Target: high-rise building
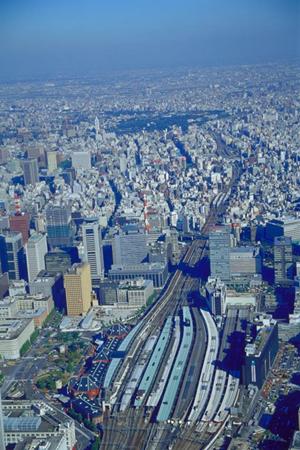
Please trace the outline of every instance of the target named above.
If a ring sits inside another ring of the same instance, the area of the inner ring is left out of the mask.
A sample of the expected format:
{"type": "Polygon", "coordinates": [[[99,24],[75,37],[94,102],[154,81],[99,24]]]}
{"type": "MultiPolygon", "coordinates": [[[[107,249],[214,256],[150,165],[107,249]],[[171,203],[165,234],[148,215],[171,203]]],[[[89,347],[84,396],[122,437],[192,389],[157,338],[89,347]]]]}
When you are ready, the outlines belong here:
{"type": "Polygon", "coordinates": [[[292,241],[290,237],[281,236],[275,237],[274,242],[274,275],[275,283],[283,283],[287,281],[293,279],[293,268],[292,245],[292,241]]]}
{"type": "Polygon", "coordinates": [[[41,294],[46,297],[48,296],[52,297],[56,308],[57,308],[61,311],[66,311],[65,292],[62,274],[58,273],[52,275],[47,272],[42,270],[37,276],[33,282],[29,283],[30,294],[36,295],[37,294],[41,294]]]}
{"type": "Polygon", "coordinates": [[[231,276],[250,276],[261,273],[261,259],[260,252],[258,247],[248,246],[243,247],[235,247],[230,249],[230,270],[231,276]]]}
{"type": "Polygon", "coordinates": [[[28,213],[19,213],[9,217],[9,222],[10,230],[16,232],[20,232],[22,235],[24,245],[28,240],[30,225],[30,217],[28,213]]]}
{"type": "Polygon", "coordinates": [[[147,235],[143,232],[132,231],[128,231],[125,233],[120,233],[114,236],[113,243],[113,263],[117,265],[129,265],[138,264],[145,261],[148,255],[147,239],[147,235]]]}
{"type": "Polygon", "coordinates": [[[103,246],[102,243],[101,228],[98,222],[91,223],[87,223],[82,226],[83,240],[85,259],[90,265],[91,274],[92,282],[99,282],[104,276],[103,246]]]}
{"type": "Polygon", "coordinates": [[[71,213],[71,209],[69,204],[55,205],[49,204],[46,210],[46,225],[48,242],[51,248],[58,247],[71,247],[73,242],[73,231],[71,213]]]}
{"type": "Polygon", "coordinates": [[[220,316],[225,313],[226,295],[226,285],[219,279],[214,279],[216,278],[209,277],[205,287],[206,287],[206,297],[208,305],[213,315],[220,316]]]}
{"type": "Polygon", "coordinates": [[[251,328],[251,332],[247,334],[247,344],[245,348],[244,382],[247,386],[250,384],[255,385],[260,389],[265,381],[269,371],[272,366],[278,350],[278,323],[269,316],[265,315],[255,319],[251,328]]]}
{"type": "Polygon", "coordinates": [[[281,236],[290,237],[294,243],[300,242],[300,218],[292,217],[287,217],[280,220],[278,219],[274,219],[268,222],[266,226],[266,230],[265,235],[268,240],[274,241],[275,237],[281,236]]]}
{"type": "Polygon", "coordinates": [[[95,119],[95,123],[94,121],[96,133],[99,134],[100,130],[100,123],[98,118],[96,115],[95,119]]]}
{"type": "Polygon", "coordinates": [[[24,181],[25,185],[35,185],[39,180],[38,162],[37,159],[28,159],[22,161],[22,165],[24,177],[24,181]]]}
{"type": "Polygon", "coordinates": [[[3,272],[7,272],[8,274],[9,280],[14,280],[27,279],[27,275],[26,260],[25,253],[22,241],[22,237],[21,233],[15,232],[5,232],[0,235],[0,256],[1,264],[3,272]]]}
{"type": "Polygon", "coordinates": [[[45,256],[47,252],[47,240],[46,235],[35,233],[29,239],[25,247],[27,263],[28,280],[31,282],[33,281],[40,271],[45,269],[45,256]]]}
{"type": "Polygon", "coordinates": [[[46,271],[50,274],[54,275],[58,273],[65,273],[70,268],[72,264],[70,255],[66,252],[62,250],[58,249],[52,251],[47,253],[45,256],[45,265],[46,271]]]}
{"type": "Polygon", "coordinates": [[[83,169],[87,170],[91,169],[91,156],[90,152],[86,151],[78,151],[72,153],[72,166],[73,168],[78,170],[83,169]]]}
{"type": "Polygon", "coordinates": [[[9,149],[4,147],[0,147],[0,165],[5,164],[8,162],[10,155],[9,149]]]}
{"type": "Polygon", "coordinates": [[[64,285],[66,293],[67,314],[71,316],[77,316],[82,315],[87,313],[91,306],[91,297],[92,289],[90,267],[88,263],[79,263],[73,265],[71,269],[64,275],[64,285]]]}
{"type": "Polygon", "coordinates": [[[3,415],[2,405],[1,392],[1,388],[0,391],[0,450],[5,450],[4,436],[4,432],[3,415]]]}
{"type": "Polygon", "coordinates": [[[219,226],[209,233],[209,244],[210,266],[211,276],[225,282],[229,282],[231,277],[230,270],[230,246],[231,242],[230,235],[230,228],[227,226],[219,226]]]}
{"type": "Polygon", "coordinates": [[[57,169],[57,152],[55,151],[50,151],[48,152],[47,153],[47,162],[48,172],[52,173],[53,172],[57,169]]]}

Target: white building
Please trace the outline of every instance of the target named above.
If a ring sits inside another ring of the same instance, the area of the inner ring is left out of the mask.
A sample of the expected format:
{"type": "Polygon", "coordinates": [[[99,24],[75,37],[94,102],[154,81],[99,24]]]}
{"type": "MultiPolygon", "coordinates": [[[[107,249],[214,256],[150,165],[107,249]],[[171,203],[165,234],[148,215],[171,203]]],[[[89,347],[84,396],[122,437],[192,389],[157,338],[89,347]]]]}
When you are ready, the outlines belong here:
{"type": "Polygon", "coordinates": [[[28,276],[29,282],[33,281],[41,270],[45,270],[45,256],[48,250],[47,247],[47,240],[46,235],[40,234],[35,232],[29,239],[25,247],[27,263],[28,276]]]}
{"type": "Polygon", "coordinates": [[[225,312],[226,290],[226,284],[222,282],[219,278],[209,277],[206,286],[206,297],[208,305],[213,315],[222,316],[225,312]]]}
{"type": "Polygon", "coordinates": [[[0,354],[2,358],[7,359],[16,359],[20,358],[20,351],[25,342],[29,340],[35,329],[33,319],[2,319],[0,322],[0,354]]]}
{"type": "Polygon", "coordinates": [[[50,151],[48,152],[47,153],[47,158],[48,172],[50,173],[54,172],[57,168],[57,152],[55,151],[50,151]]]}
{"type": "Polygon", "coordinates": [[[98,222],[93,222],[82,225],[83,242],[85,259],[90,265],[91,275],[92,281],[98,281],[104,277],[104,272],[103,249],[101,233],[101,228],[98,222]]]}
{"type": "Polygon", "coordinates": [[[138,280],[134,280],[126,281],[121,283],[117,290],[117,299],[118,303],[126,304],[130,307],[140,307],[145,306],[150,298],[154,293],[154,289],[152,280],[136,279],[138,280]]]}
{"type": "Polygon", "coordinates": [[[78,151],[72,153],[72,167],[76,169],[77,170],[87,170],[91,169],[91,156],[90,152],[86,151],[78,151]]]}
{"type": "Polygon", "coordinates": [[[40,400],[31,401],[26,400],[18,401],[8,401],[3,401],[4,435],[6,445],[19,443],[25,449],[62,450],[73,450],[76,444],[75,425],[74,420],[40,400]]]}

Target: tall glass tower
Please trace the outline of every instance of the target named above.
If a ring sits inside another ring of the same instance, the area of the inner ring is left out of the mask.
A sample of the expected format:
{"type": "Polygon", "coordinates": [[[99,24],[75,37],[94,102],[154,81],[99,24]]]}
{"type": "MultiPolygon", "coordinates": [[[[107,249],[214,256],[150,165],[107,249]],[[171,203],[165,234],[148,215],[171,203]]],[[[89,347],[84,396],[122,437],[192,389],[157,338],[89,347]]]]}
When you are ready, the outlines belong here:
{"type": "Polygon", "coordinates": [[[229,282],[231,277],[230,276],[230,226],[219,226],[209,233],[209,244],[210,264],[211,276],[220,279],[224,282],[229,282]]]}
{"type": "Polygon", "coordinates": [[[53,205],[49,204],[46,209],[46,222],[47,228],[48,242],[51,248],[58,247],[71,247],[73,243],[73,233],[71,213],[71,209],[69,204],[53,205]]]}

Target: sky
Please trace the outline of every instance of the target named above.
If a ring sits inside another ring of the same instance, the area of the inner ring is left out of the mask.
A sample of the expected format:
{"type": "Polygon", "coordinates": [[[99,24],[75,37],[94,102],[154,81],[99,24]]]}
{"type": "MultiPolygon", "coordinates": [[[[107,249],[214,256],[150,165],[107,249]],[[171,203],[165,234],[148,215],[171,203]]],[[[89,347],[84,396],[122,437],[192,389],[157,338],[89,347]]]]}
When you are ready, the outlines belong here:
{"type": "Polygon", "coordinates": [[[13,78],[70,75],[79,76],[113,71],[128,70],[210,66],[242,64],[251,64],[289,60],[300,57],[300,0],[0,0],[0,79],[13,78]]]}

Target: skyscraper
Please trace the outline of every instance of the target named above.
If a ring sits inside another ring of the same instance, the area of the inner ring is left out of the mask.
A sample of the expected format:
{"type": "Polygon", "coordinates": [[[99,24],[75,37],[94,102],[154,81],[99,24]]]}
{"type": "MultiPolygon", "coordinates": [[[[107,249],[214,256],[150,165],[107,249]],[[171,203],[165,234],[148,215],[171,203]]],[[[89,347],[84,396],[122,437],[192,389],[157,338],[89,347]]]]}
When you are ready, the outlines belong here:
{"type": "Polygon", "coordinates": [[[113,245],[113,263],[119,265],[127,265],[138,264],[142,262],[147,259],[148,254],[147,241],[147,236],[144,232],[132,231],[134,232],[128,231],[125,233],[121,233],[114,236],[113,245]]]}
{"type": "Polygon", "coordinates": [[[91,276],[93,282],[99,282],[104,276],[103,246],[102,243],[101,228],[98,222],[91,223],[87,223],[82,226],[83,240],[84,249],[85,257],[86,261],[90,264],[91,276]]]}
{"type": "Polygon", "coordinates": [[[220,226],[215,229],[209,233],[209,244],[210,264],[211,276],[215,278],[219,278],[221,281],[228,282],[230,281],[230,228],[227,226],[220,226]]]}
{"type": "Polygon", "coordinates": [[[13,231],[17,232],[21,232],[23,240],[23,244],[25,244],[28,240],[30,225],[30,217],[28,213],[19,213],[9,217],[10,230],[13,231]]]}
{"type": "Polygon", "coordinates": [[[94,121],[95,126],[96,134],[99,134],[100,130],[100,123],[98,118],[96,115],[95,119],[95,123],[94,121]]]}
{"type": "Polygon", "coordinates": [[[3,272],[7,272],[10,280],[14,280],[27,279],[26,259],[23,245],[22,241],[22,237],[21,233],[15,232],[5,232],[0,235],[0,256],[1,264],[3,272]]]}
{"type": "Polygon", "coordinates": [[[46,210],[46,225],[48,240],[50,247],[71,247],[73,242],[73,231],[71,215],[71,207],[67,204],[55,205],[49,204],[46,210]]]}
{"type": "Polygon", "coordinates": [[[28,279],[30,283],[34,280],[40,271],[45,269],[45,256],[47,252],[47,242],[46,235],[35,233],[29,239],[25,247],[27,264],[28,279]]]}
{"type": "Polygon", "coordinates": [[[78,264],[74,264],[70,270],[64,276],[64,285],[66,293],[67,313],[68,315],[73,316],[83,315],[83,314],[87,313],[91,306],[91,295],[92,291],[90,267],[88,263],[80,263],[78,264]]]}
{"type": "Polygon", "coordinates": [[[22,161],[22,165],[25,185],[35,185],[39,180],[38,162],[37,159],[28,159],[22,161]]]}
{"type": "Polygon", "coordinates": [[[283,283],[290,279],[293,279],[293,268],[292,245],[292,241],[290,237],[281,236],[275,237],[274,242],[274,273],[275,283],[283,283]]]}
{"type": "Polygon", "coordinates": [[[48,152],[47,153],[47,162],[48,172],[52,173],[53,172],[57,169],[57,152],[55,151],[50,151],[48,152]]]}
{"type": "Polygon", "coordinates": [[[208,281],[206,284],[206,296],[209,307],[213,315],[220,316],[225,313],[226,289],[226,285],[218,279],[213,278],[209,277],[208,281]]]}

